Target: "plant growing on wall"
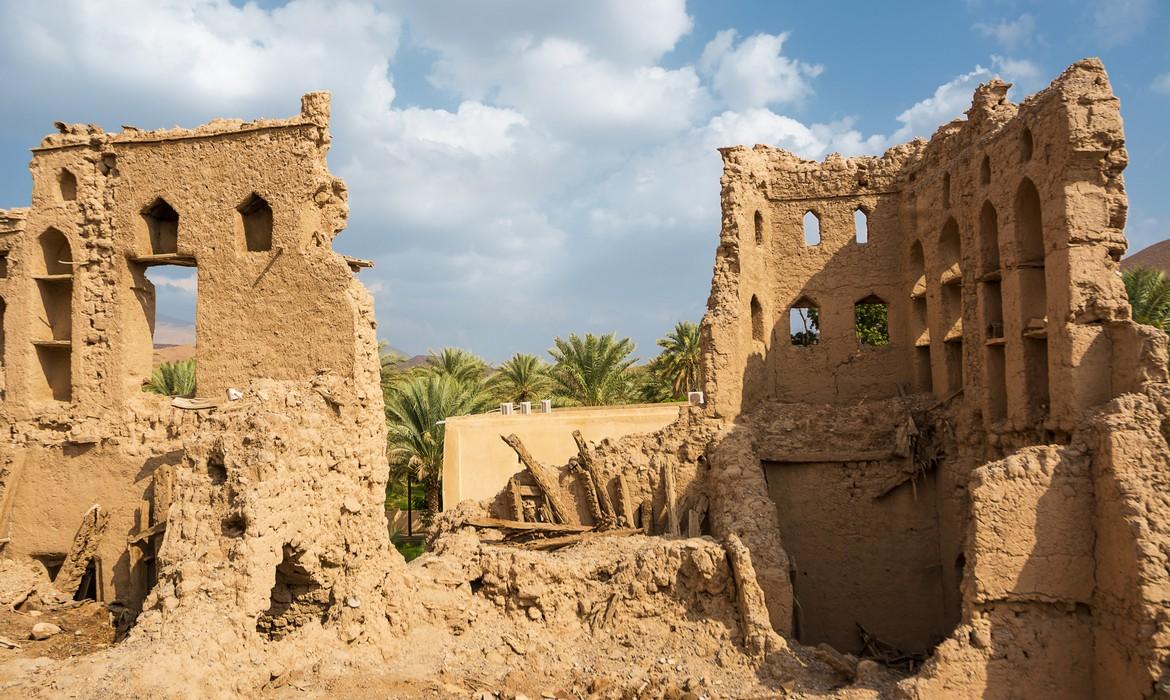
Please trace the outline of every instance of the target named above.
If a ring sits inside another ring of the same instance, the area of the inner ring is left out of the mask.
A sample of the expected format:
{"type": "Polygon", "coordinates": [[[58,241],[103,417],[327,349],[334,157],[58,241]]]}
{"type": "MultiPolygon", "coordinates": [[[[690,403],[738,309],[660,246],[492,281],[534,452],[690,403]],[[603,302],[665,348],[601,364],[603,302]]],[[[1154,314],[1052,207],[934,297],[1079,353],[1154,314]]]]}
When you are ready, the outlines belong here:
{"type": "Polygon", "coordinates": [[[163,363],[154,369],[151,377],[143,387],[144,391],[170,396],[176,396],[189,397],[194,395],[196,386],[196,363],[194,359],[188,359],[172,362],[163,363]]]}

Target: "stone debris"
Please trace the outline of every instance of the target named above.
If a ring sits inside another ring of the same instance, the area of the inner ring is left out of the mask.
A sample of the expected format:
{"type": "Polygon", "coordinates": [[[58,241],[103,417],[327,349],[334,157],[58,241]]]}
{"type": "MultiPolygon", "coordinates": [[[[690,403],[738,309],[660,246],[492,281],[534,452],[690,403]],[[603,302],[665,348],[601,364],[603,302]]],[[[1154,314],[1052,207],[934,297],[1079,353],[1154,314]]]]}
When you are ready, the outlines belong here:
{"type": "Polygon", "coordinates": [[[36,640],[45,640],[62,632],[61,628],[55,624],[46,622],[38,622],[31,627],[29,638],[36,640]]]}

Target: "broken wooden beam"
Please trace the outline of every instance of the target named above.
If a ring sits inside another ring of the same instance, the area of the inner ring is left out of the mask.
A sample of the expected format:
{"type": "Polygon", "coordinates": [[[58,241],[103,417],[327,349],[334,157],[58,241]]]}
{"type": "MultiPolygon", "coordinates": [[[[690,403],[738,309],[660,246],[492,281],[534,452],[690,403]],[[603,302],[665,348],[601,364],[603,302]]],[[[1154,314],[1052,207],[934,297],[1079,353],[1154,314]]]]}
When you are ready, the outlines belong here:
{"type": "Polygon", "coordinates": [[[540,551],[549,551],[591,540],[604,537],[627,536],[643,533],[641,529],[637,528],[624,529],[597,530],[576,534],[528,541],[519,546],[525,549],[540,551]]]}
{"type": "Polygon", "coordinates": [[[94,504],[83,515],[78,529],[73,539],[70,549],[53,582],[53,586],[60,592],[70,596],[75,595],[90,562],[94,557],[108,521],[108,515],[102,511],[98,504],[94,504]]]}
{"type": "Polygon", "coordinates": [[[620,506],[619,522],[619,526],[630,528],[637,526],[635,514],[635,510],[633,506],[632,491],[623,473],[617,474],[618,502],[620,506]]]}
{"type": "Polygon", "coordinates": [[[588,474],[594,485],[602,517],[598,523],[606,527],[611,527],[615,525],[617,520],[614,506],[606,488],[606,483],[601,473],[598,469],[593,459],[592,451],[579,430],[574,430],[572,436],[578,448],[579,464],[588,474]]]}
{"type": "Polygon", "coordinates": [[[591,476],[581,465],[579,460],[574,458],[569,461],[569,469],[578,476],[584,488],[591,515],[595,523],[599,526],[603,525],[606,520],[605,515],[601,508],[596,487],[591,476]]]}
{"type": "Polygon", "coordinates": [[[554,479],[535,459],[515,434],[511,434],[500,438],[514,450],[521,461],[530,472],[548,500],[553,519],[560,523],[571,524],[577,524],[577,519],[575,511],[569,509],[562,498],[559,487],[554,479]]]}
{"type": "Polygon", "coordinates": [[[561,524],[517,521],[494,518],[473,518],[466,521],[468,525],[476,527],[539,533],[579,533],[594,530],[592,526],[573,524],[561,524]]]}
{"type": "Polygon", "coordinates": [[[665,505],[668,524],[668,533],[672,536],[680,536],[680,521],[676,499],[676,488],[674,470],[672,464],[668,463],[663,465],[663,478],[665,494],[665,505]]]}
{"type": "Polygon", "coordinates": [[[514,477],[509,480],[509,488],[511,496],[511,501],[513,516],[516,521],[524,522],[523,501],[517,480],[514,477]]]}

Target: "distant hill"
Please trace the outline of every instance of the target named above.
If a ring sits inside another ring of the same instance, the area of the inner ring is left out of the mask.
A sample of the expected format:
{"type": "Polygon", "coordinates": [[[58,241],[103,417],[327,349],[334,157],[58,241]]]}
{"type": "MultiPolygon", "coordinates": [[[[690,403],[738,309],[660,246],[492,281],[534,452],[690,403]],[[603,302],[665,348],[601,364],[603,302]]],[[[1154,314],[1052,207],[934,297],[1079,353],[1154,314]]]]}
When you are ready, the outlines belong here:
{"type": "Polygon", "coordinates": [[[1122,270],[1127,270],[1140,267],[1146,267],[1160,270],[1170,276],[1170,240],[1163,240],[1130,255],[1121,261],[1122,270]]]}
{"type": "Polygon", "coordinates": [[[195,357],[195,346],[192,342],[191,344],[155,344],[153,354],[153,363],[156,367],[165,362],[174,362],[189,359],[195,357]]]}

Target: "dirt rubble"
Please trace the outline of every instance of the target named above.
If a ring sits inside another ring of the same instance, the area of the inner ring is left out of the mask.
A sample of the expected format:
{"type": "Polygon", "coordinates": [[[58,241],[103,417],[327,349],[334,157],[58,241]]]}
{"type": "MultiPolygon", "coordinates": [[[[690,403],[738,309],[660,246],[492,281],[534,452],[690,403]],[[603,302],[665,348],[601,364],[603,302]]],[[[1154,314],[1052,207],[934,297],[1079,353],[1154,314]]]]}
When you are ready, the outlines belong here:
{"type": "Polygon", "coordinates": [[[0,212],[5,336],[0,515],[7,527],[0,573],[0,692],[4,697],[811,697],[858,698],[1167,697],[1170,693],[1170,403],[1166,335],[1132,322],[1117,271],[1125,245],[1124,142],[1119,106],[1099,61],[1077,62],[1048,88],[1016,106],[999,80],[978,87],[966,118],[876,158],[805,160],[768,146],[724,148],[723,221],[703,335],[704,405],[681,406],[678,420],[658,432],[579,445],[567,465],[539,464],[513,439],[521,467],[497,498],[456,504],[436,520],[429,552],[408,565],[387,540],[385,431],[372,300],[354,274],[368,264],[331,250],[346,217],[346,186],[327,172],[329,96],[309,94],[290,120],[218,121],[192,130],[105,132],[94,126],[62,125],[33,152],[33,207],[0,212]],[[197,266],[201,299],[196,327],[201,401],[142,395],[154,319],[149,266],[197,266]],[[869,345],[854,330],[857,305],[886,305],[886,342],[869,345]],[[792,338],[791,310],[819,308],[817,343],[792,338]],[[855,238],[858,215],[868,218],[868,241],[855,238]],[[31,640],[38,622],[61,628],[31,640]],[[819,237],[801,239],[810,214],[819,237]]]}

